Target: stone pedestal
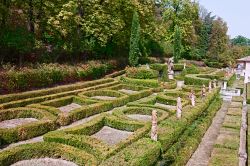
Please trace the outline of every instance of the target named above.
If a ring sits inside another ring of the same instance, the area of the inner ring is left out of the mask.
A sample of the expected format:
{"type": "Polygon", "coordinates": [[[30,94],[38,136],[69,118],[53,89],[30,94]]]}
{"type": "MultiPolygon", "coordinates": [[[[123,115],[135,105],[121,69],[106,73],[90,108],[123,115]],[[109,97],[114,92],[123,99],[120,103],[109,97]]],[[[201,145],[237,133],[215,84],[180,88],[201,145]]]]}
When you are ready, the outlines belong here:
{"type": "Polygon", "coordinates": [[[174,71],[170,71],[168,74],[168,78],[171,80],[175,79],[174,78],[174,71]]]}
{"type": "Polygon", "coordinates": [[[212,84],[210,80],[209,85],[208,89],[209,87],[209,94],[212,90],[212,84]]]}
{"type": "Polygon", "coordinates": [[[179,118],[181,118],[182,110],[182,106],[181,99],[179,96],[177,99],[177,110],[176,114],[177,118],[181,119],[179,118]]]}
{"type": "Polygon", "coordinates": [[[223,82],[223,89],[227,89],[227,82],[223,82]]]}
{"type": "Polygon", "coordinates": [[[155,141],[157,141],[157,136],[158,138],[157,133],[157,129],[158,131],[157,126],[157,112],[158,111],[154,110],[152,112],[152,122],[151,135],[151,139],[155,141]]]}

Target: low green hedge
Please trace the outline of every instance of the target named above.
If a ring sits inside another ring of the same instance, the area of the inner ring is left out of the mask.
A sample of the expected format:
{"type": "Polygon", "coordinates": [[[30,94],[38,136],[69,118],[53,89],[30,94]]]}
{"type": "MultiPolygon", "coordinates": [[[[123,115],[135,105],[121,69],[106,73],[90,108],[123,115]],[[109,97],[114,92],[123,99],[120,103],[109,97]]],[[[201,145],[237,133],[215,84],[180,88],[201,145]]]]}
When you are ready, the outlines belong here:
{"type": "Polygon", "coordinates": [[[193,123],[193,121],[197,119],[204,111],[206,111],[209,106],[216,96],[217,97],[219,94],[219,90],[217,89],[207,95],[206,99],[201,103],[197,104],[196,107],[187,106],[183,108],[182,115],[182,119],[178,120],[175,115],[161,122],[158,129],[159,140],[162,144],[162,148],[164,152],[176,141],[186,128],[188,126],[193,123]]]}
{"type": "Polygon", "coordinates": [[[147,87],[156,88],[160,86],[159,82],[157,81],[159,80],[147,79],[149,80],[134,79],[125,77],[121,77],[120,80],[121,82],[127,84],[132,85],[143,86],[147,87]]]}
{"type": "Polygon", "coordinates": [[[111,74],[105,76],[105,78],[114,78],[122,75],[126,73],[126,71],[124,70],[120,70],[122,71],[118,71],[111,74]]]}
{"type": "MultiPolygon", "coordinates": [[[[119,117],[117,118],[122,118],[130,120],[135,120],[128,117],[126,116],[132,114],[147,115],[151,116],[153,110],[157,110],[158,122],[167,118],[170,114],[167,112],[159,109],[146,107],[129,107],[125,108],[115,109],[112,114],[115,116],[119,117]]],[[[141,122],[143,122],[142,120],[141,122]]]]}
{"type": "Polygon", "coordinates": [[[175,80],[169,80],[171,81],[163,82],[162,82],[161,86],[165,88],[163,89],[176,89],[177,87],[177,81],[175,80]]]}
{"type": "Polygon", "coordinates": [[[184,80],[186,85],[201,85],[205,84],[204,85],[208,86],[210,81],[214,79],[218,79],[217,80],[221,78],[221,77],[217,75],[201,74],[190,74],[186,75],[184,80]]]}
{"type": "Polygon", "coordinates": [[[100,116],[85,124],[62,130],[58,131],[50,132],[44,135],[44,140],[48,142],[54,142],[61,143],[73,146],[78,148],[83,149],[89,153],[90,153],[97,157],[100,161],[111,156],[116,154],[119,150],[125,147],[135,141],[136,141],[146,135],[150,130],[151,125],[146,125],[141,122],[128,120],[116,117],[111,115],[108,116],[104,114],[100,116]],[[111,147],[107,145],[101,141],[90,136],[94,134],[100,130],[103,126],[108,126],[120,130],[132,131],[134,133],[126,139],[115,145],[111,147]]]}
{"type": "Polygon", "coordinates": [[[92,155],[87,153],[84,151],[74,147],[56,143],[51,143],[44,142],[40,143],[37,143],[20,145],[20,146],[12,148],[11,149],[0,152],[0,165],[4,166],[8,166],[13,164],[19,161],[40,158],[47,158],[45,157],[54,158],[58,158],[70,161],[75,163],[79,165],[80,166],[91,166],[98,165],[97,159],[92,155]]]}
{"type": "Polygon", "coordinates": [[[150,67],[151,69],[156,70],[161,74],[161,80],[164,81],[164,82],[169,80],[168,77],[168,66],[166,64],[162,64],[156,63],[155,64],[151,64],[150,67]]]}
{"type": "Polygon", "coordinates": [[[149,69],[147,69],[143,67],[138,68],[134,67],[127,67],[126,70],[126,75],[128,78],[143,79],[151,79],[158,78],[159,72],[155,70],[149,69]]]}
{"type": "Polygon", "coordinates": [[[186,67],[186,70],[187,74],[199,74],[200,73],[199,68],[198,69],[195,65],[191,65],[191,66],[186,67]]]}
{"type": "Polygon", "coordinates": [[[166,153],[163,154],[163,158],[165,165],[185,165],[192,155],[193,153],[197,148],[203,136],[211,124],[214,116],[220,108],[222,103],[222,101],[220,98],[216,98],[202,115],[190,125],[189,125],[185,131],[178,140],[178,141],[169,148],[166,153]]]}
{"type": "Polygon", "coordinates": [[[184,68],[184,64],[174,64],[174,68],[173,66],[174,70],[175,71],[182,71],[184,68]]]}
{"type": "Polygon", "coordinates": [[[151,140],[152,139],[147,138],[143,138],[129,146],[125,148],[121,151],[119,152],[115,155],[105,161],[101,163],[101,166],[111,166],[115,165],[132,166],[146,166],[154,165],[159,157],[160,157],[161,147],[159,143],[151,140]]]}
{"type": "Polygon", "coordinates": [[[32,138],[43,134],[48,132],[49,131],[54,130],[58,127],[56,123],[56,117],[52,114],[43,110],[32,108],[12,108],[14,109],[2,110],[0,112],[0,121],[8,120],[12,119],[21,118],[34,118],[38,119],[38,121],[30,123],[15,127],[16,128],[3,129],[5,128],[0,128],[0,145],[10,144],[11,143],[15,142],[32,138]]]}
{"type": "Polygon", "coordinates": [[[94,86],[87,87],[82,89],[78,89],[70,91],[60,92],[57,92],[59,93],[43,96],[43,95],[35,97],[27,98],[19,100],[9,102],[1,104],[0,105],[0,109],[5,109],[17,107],[23,107],[27,105],[33,104],[46,101],[46,100],[50,100],[53,99],[67,96],[71,95],[75,95],[78,93],[89,90],[101,89],[112,86],[116,85],[119,83],[116,81],[112,82],[110,82],[94,86]]]}
{"type": "Polygon", "coordinates": [[[250,104],[250,83],[248,83],[246,89],[246,96],[247,104],[250,104]]]}
{"type": "Polygon", "coordinates": [[[236,79],[236,74],[234,74],[230,77],[229,78],[227,81],[228,86],[232,86],[236,79]]]}
{"type": "Polygon", "coordinates": [[[23,91],[28,90],[32,88],[38,88],[45,87],[57,84],[63,82],[68,82],[68,80],[73,80],[77,81],[89,79],[95,79],[99,78],[104,75],[116,68],[117,67],[109,62],[92,61],[85,64],[80,64],[76,66],[63,65],[57,64],[44,64],[40,65],[36,68],[24,68],[20,70],[11,70],[4,72],[0,72],[0,80],[4,80],[0,85],[0,94],[6,91],[12,93],[16,91],[23,91]]]}

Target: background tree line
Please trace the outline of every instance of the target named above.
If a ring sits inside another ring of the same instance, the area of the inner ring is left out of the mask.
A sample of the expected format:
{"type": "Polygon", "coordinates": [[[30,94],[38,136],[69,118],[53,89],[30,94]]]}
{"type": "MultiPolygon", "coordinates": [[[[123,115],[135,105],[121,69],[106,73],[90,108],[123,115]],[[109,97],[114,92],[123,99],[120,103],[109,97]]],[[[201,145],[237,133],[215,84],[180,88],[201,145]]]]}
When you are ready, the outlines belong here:
{"type": "Polygon", "coordinates": [[[27,0],[23,1],[17,0],[0,0],[0,63],[10,62],[22,65],[25,62],[60,62],[69,61],[73,63],[88,59],[100,59],[126,57],[132,54],[136,58],[129,58],[135,60],[135,65],[142,62],[147,56],[164,56],[169,57],[175,55],[181,58],[203,60],[211,65],[230,65],[235,63],[235,59],[245,55],[249,54],[249,39],[240,36],[235,39],[230,40],[227,34],[228,27],[225,21],[209,12],[197,2],[189,0],[79,0],[27,0]]]}

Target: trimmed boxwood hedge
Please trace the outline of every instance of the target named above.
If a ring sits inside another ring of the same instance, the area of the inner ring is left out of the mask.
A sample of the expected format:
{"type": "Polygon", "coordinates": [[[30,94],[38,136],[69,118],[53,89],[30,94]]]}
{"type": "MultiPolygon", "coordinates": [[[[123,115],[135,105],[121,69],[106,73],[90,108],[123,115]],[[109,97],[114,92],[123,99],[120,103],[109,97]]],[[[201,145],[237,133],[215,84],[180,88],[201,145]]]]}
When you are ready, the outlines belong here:
{"type": "Polygon", "coordinates": [[[164,82],[169,80],[168,77],[168,66],[165,64],[161,64],[157,63],[155,64],[151,64],[150,67],[151,69],[156,70],[158,71],[161,76],[161,81],[165,81],[164,82]]]}
{"type": "Polygon", "coordinates": [[[82,82],[74,84],[61,86],[56,87],[52,88],[45,89],[32,91],[24,92],[16,94],[1,95],[0,98],[0,104],[9,102],[19,100],[30,98],[38,97],[59,93],[76,90],[86,88],[93,86],[96,86],[102,84],[114,82],[114,80],[109,78],[110,79],[103,79],[92,81],[86,82],[82,82]]]}
{"type": "Polygon", "coordinates": [[[93,166],[98,165],[98,161],[97,160],[93,155],[89,154],[84,151],[74,147],[56,143],[51,143],[43,142],[41,143],[37,143],[20,145],[20,146],[12,148],[11,149],[0,152],[0,165],[4,166],[8,166],[22,160],[28,160],[38,158],[47,158],[45,157],[54,158],[58,158],[70,161],[75,163],[79,165],[80,166],[93,166]]]}
{"type": "Polygon", "coordinates": [[[250,104],[250,83],[248,83],[246,89],[246,94],[247,104],[250,104]]]}
{"type": "Polygon", "coordinates": [[[150,166],[155,164],[157,160],[160,156],[161,151],[161,147],[159,143],[151,140],[152,139],[147,138],[143,138],[136,142],[123,149],[122,151],[118,152],[118,153],[102,163],[101,162],[101,166],[112,166],[116,165],[129,166],[150,166]]]}
{"type": "MultiPolygon", "coordinates": [[[[134,120],[133,121],[135,120],[128,117],[126,116],[132,114],[147,115],[151,116],[153,110],[157,110],[158,122],[160,122],[160,121],[165,119],[171,115],[167,112],[160,109],[145,107],[129,107],[125,108],[115,109],[112,114],[115,116],[119,117],[117,118],[122,118],[130,120],[134,120]]],[[[142,122],[144,121],[139,121],[142,122]]]]}
{"type": "Polygon", "coordinates": [[[196,105],[196,107],[187,106],[183,108],[182,117],[179,121],[176,117],[177,116],[173,116],[161,122],[158,129],[159,140],[162,144],[162,148],[164,152],[176,141],[186,128],[188,126],[193,123],[193,121],[197,119],[204,111],[206,111],[209,106],[214,99],[215,98],[219,95],[219,89],[217,89],[207,95],[206,100],[196,105]]]}
{"type": "Polygon", "coordinates": [[[143,86],[147,87],[156,88],[160,86],[159,82],[157,81],[159,80],[147,79],[149,80],[134,79],[125,77],[121,77],[120,80],[121,82],[127,84],[131,85],[132,83],[132,85],[143,86]]]}
{"type": "Polygon", "coordinates": [[[58,131],[50,132],[44,135],[44,140],[48,142],[54,142],[61,143],[73,146],[78,148],[83,149],[89,153],[90,153],[97,157],[100,161],[110,156],[114,155],[118,151],[123,148],[135,141],[136,141],[146,135],[150,131],[151,125],[145,124],[141,122],[128,120],[121,118],[115,116],[109,115],[108,116],[104,114],[100,116],[85,124],[62,130],[58,131]],[[95,138],[89,136],[94,134],[100,130],[103,126],[108,126],[120,130],[132,131],[136,133],[114,146],[110,147],[104,143],[95,138]]]}
{"type": "Polygon", "coordinates": [[[220,108],[222,104],[222,101],[218,96],[211,104],[207,109],[205,112],[203,112],[201,116],[190,125],[187,128],[175,144],[173,144],[163,155],[162,154],[165,165],[185,165],[192,155],[193,153],[197,148],[203,136],[211,124],[214,116],[220,108]]]}
{"type": "Polygon", "coordinates": [[[159,72],[156,70],[149,69],[142,67],[138,68],[134,67],[127,67],[126,70],[126,75],[128,78],[143,79],[151,79],[158,78],[159,72]]]}
{"type": "Polygon", "coordinates": [[[82,89],[75,90],[71,91],[63,92],[55,94],[43,96],[39,97],[27,98],[20,100],[13,101],[1,104],[0,105],[0,109],[5,109],[17,107],[23,107],[27,105],[33,104],[41,102],[48,100],[54,99],[71,95],[76,95],[78,93],[85,91],[99,89],[105,88],[111,86],[117,85],[118,83],[119,82],[115,81],[114,82],[102,84],[90,87],[89,87],[82,89]]]}
{"type": "Polygon", "coordinates": [[[189,74],[185,76],[184,80],[186,85],[203,85],[203,84],[207,86],[208,86],[210,81],[214,79],[218,79],[217,80],[221,78],[221,76],[217,75],[201,74],[189,74]]]}
{"type": "Polygon", "coordinates": [[[2,110],[0,112],[0,121],[8,120],[12,119],[21,118],[35,118],[39,120],[39,121],[34,122],[15,127],[16,128],[3,129],[5,128],[0,128],[0,145],[10,144],[11,143],[15,142],[32,138],[36,136],[38,136],[48,132],[49,131],[54,130],[58,127],[56,123],[56,117],[52,114],[43,110],[32,108],[12,108],[14,109],[2,110]]]}

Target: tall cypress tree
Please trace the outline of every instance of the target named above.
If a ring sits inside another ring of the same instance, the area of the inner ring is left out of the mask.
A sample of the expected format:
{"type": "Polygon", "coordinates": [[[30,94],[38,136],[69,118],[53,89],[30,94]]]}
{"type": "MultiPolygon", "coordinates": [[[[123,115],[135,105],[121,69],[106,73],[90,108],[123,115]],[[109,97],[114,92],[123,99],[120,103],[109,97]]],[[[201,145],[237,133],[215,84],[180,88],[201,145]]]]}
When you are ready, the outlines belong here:
{"type": "Polygon", "coordinates": [[[181,56],[182,50],[181,35],[180,29],[178,25],[175,26],[174,39],[174,59],[175,63],[177,63],[181,56]]]}
{"type": "Polygon", "coordinates": [[[139,44],[140,38],[140,29],[139,16],[137,12],[135,11],[133,15],[131,30],[130,45],[129,58],[129,62],[131,66],[135,66],[138,65],[138,62],[140,54],[139,44]]]}

